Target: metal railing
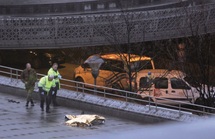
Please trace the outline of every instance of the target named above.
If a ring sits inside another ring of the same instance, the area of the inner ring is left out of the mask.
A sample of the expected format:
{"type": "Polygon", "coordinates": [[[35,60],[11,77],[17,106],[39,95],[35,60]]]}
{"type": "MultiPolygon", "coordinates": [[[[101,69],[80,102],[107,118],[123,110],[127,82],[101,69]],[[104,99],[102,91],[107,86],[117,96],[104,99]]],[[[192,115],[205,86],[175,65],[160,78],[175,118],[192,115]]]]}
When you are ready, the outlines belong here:
{"type": "MultiPolygon", "coordinates": [[[[153,96],[145,96],[149,99],[148,100],[144,99],[146,100],[137,97],[137,93],[128,91],[111,88],[110,88],[103,86],[96,86],[91,84],[87,84],[82,82],[78,82],[73,80],[65,79],[61,79],[61,84],[64,89],[75,91],[82,93],[88,93],[100,96],[101,97],[115,99],[132,103],[136,103],[140,104],[145,105],[151,109],[153,108],[157,110],[160,109],[166,109],[166,108],[170,110],[177,111],[180,116],[183,112],[189,112],[194,114],[203,115],[215,115],[215,108],[189,103],[188,103],[181,101],[177,101],[169,99],[159,98],[159,99],[167,102],[167,104],[156,102],[158,101],[152,101],[153,96]],[[176,105],[170,105],[171,103],[173,104],[174,103],[176,105]]],[[[5,66],[0,65],[0,74],[1,76],[5,76],[11,79],[13,82],[15,78],[18,83],[22,80],[19,80],[22,70],[5,66]]],[[[38,72],[38,79],[46,75],[43,74],[39,74],[38,72]]]]}

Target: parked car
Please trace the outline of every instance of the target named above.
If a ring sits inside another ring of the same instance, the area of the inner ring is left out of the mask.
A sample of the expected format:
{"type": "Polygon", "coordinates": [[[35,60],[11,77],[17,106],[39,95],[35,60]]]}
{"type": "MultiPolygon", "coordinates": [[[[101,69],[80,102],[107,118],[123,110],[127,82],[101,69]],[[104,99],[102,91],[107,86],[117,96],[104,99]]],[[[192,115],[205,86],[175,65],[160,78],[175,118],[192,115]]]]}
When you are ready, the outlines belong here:
{"type": "MultiPolygon", "coordinates": [[[[112,53],[110,54],[104,54],[99,56],[104,60],[104,62],[100,68],[98,77],[97,78],[97,85],[102,86],[110,87],[120,89],[126,89],[127,87],[127,83],[126,64],[130,64],[132,71],[133,72],[137,72],[144,69],[155,69],[153,60],[149,57],[145,56],[141,56],[132,54],[130,56],[130,62],[128,62],[129,60],[129,55],[125,53],[121,54],[116,53],[112,53]]],[[[74,76],[75,80],[81,82],[90,84],[94,84],[94,79],[91,72],[92,71],[89,65],[89,64],[86,63],[81,65],[74,70],[74,76]]]]}
{"type": "Polygon", "coordinates": [[[50,66],[55,62],[59,64],[65,63],[65,56],[62,51],[58,50],[1,50],[0,53],[0,64],[3,65],[17,66],[25,64],[28,62],[30,62],[33,68],[40,68],[44,66],[50,66]]]}
{"type": "Polygon", "coordinates": [[[137,73],[137,83],[139,91],[137,93],[140,98],[145,100],[149,100],[159,103],[172,104],[176,104],[180,103],[177,101],[181,101],[190,103],[194,103],[196,99],[197,97],[198,99],[198,93],[196,89],[194,88],[183,79],[186,75],[182,72],[178,70],[173,70],[169,71],[164,69],[156,69],[154,70],[143,70],[137,73]]]}

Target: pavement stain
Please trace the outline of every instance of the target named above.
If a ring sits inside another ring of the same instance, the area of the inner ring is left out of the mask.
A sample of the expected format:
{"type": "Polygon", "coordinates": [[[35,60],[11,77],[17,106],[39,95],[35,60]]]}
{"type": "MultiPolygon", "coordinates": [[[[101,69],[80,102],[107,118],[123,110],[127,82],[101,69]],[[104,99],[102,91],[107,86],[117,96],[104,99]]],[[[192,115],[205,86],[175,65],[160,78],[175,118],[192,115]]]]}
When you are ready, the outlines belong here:
{"type": "Polygon", "coordinates": [[[13,128],[10,130],[14,131],[15,130],[20,130],[17,128],[13,128]]]}

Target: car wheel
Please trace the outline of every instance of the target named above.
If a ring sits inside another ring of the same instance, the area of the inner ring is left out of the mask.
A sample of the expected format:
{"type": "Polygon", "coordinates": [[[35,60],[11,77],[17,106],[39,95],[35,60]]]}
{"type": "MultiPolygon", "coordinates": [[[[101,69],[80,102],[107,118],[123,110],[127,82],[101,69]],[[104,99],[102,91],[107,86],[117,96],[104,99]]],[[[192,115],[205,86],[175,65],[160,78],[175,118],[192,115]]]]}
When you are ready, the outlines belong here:
{"type": "Polygon", "coordinates": [[[32,64],[35,69],[37,69],[41,67],[41,63],[40,59],[36,58],[38,59],[33,60],[33,64],[32,64]]]}
{"type": "Polygon", "coordinates": [[[122,89],[118,83],[116,83],[112,85],[112,88],[117,89],[119,89],[117,90],[113,90],[112,93],[119,95],[125,95],[125,93],[121,91],[120,90],[122,90],[122,89]]]}
{"type": "Polygon", "coordinates": [[[84,80],[80,77],[79,77],[74,80],[77,82],[81,82],[79,83],[75,83],[75,86],[77,87],[77,91],[78,90],[85,87],[83,84],[79,84],[82,83],[84,83],[84,80]]]}
{"type": "Polygon", "coordinates": [[[147,105],[149,105],[150,102],[150,105],[154,105],[154,102],[152,98],[146,97],[141,99],[145,101],[142,101],[142,104],[147,105]]]}
{"type": "MultiPolygon", "coordinates": [[[[199,105],[200,105],[204,106],[205,104],[203,98],[200,97],[196,99],[194,103],[194,104],[199,105]]],[[[204,111],[204,109],[202,107],[194,106],[194,110],[195,109],[199,111],[204,111]]],[[[202,115],[202,113],[198,112],[197,112],[194,114],[202,115]]]]}

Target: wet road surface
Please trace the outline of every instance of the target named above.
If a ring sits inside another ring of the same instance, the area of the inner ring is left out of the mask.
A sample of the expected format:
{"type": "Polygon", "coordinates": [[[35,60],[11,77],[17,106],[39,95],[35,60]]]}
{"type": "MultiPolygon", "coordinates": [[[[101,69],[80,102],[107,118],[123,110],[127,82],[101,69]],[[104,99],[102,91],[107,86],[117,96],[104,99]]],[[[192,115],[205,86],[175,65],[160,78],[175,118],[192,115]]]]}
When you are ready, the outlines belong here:
{"type": "MultiPolygon", "coordinates": [[[[51,113],[42,112],[39,107],[39,103],[37,100],[34,107],[30,107],[26,109],[25,104],[25,98],[9,95],[0,92],[0,112],[1,110],[0,117],[0,139],[35,139],[54,139],[61,138],[59,139],[84,138],[89,138],[87,136],[108,134],[113,135],[117,135],[118,132],[130,131],[138,129],[146,125],[126,120],[103,115],[106,119],[105,124],[82,128],[80,127],[72,127],[64,125],[65,120],[64,119],[65,114],[80,114],[82,110],[67,108],[61,106],[55,108],[51,107],[51,113]]],[[[85,114],[94,114],[96,113],[85,112],[85,114]]]]}

